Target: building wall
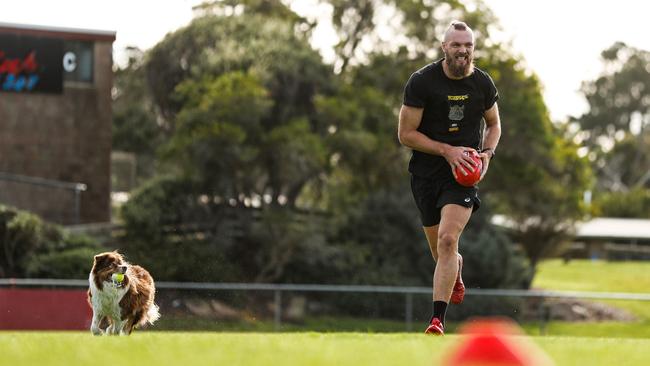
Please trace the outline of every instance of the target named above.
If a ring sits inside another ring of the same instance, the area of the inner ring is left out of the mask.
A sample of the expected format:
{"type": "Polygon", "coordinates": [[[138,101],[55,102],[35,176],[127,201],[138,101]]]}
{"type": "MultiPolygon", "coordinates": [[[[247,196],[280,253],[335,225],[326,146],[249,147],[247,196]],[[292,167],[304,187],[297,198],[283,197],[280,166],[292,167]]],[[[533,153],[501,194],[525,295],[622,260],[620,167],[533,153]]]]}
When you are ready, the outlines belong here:
{"type": "MultiPolygon", "coordinates": [[[[0,92],[0,172],[67,182],[78,182],[86,185],[88,189],[80,194],[80,223],[110,221],[110,166],[112,114],[111,109],[112,65],[112,39],[94,42],[94,83],[65,82],[62,94],[0,92]]],[[[36,212],[49,220],[65,224],[74,223],[74,193],[69,190],[0,180],[0,202],[36,212]]]]}

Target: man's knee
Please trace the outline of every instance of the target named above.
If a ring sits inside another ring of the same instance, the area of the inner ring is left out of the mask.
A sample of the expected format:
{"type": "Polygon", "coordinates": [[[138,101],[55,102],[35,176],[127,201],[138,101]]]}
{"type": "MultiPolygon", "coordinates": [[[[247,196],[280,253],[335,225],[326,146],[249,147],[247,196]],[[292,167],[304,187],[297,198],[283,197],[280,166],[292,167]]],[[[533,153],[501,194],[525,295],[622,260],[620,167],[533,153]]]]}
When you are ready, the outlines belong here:
{"type": "Polygon", "coordinates": [[[439,255],[443,254],[450,254],[448,255],[454,254],[457,250],[459,235],[454,233],[448,232],[443,232],[439,234],[437,246],[438,252],[439,255]]]}

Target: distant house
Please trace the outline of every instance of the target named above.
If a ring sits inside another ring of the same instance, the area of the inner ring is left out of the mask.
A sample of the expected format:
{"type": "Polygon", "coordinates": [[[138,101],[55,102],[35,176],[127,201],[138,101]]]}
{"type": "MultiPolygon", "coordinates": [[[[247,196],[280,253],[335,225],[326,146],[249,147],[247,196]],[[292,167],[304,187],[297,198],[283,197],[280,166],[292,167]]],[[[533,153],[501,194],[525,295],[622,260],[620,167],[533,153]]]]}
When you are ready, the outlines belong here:
{"type": "MultiPolygon", "coordinates": [[[[634,260],[650,260],[650,219],[612,218],[594,218],[587,221],[580,222],[575,225],[575,230],[570,244],[563,254],[565,258],[619,259],[634,260]]],[[[516,230],[515,224],[508,218],[502,215],[493,215],[492,223],[509,231],[516,230]]]]}
{"type": "Polygon", "coordinates": [[[608,218],[594,218],[588,221],[577,224],[575,236],[570,252],[572,256],[576,256],[592,258],[615,259],[650,259],[650,219],[608,218]]]}

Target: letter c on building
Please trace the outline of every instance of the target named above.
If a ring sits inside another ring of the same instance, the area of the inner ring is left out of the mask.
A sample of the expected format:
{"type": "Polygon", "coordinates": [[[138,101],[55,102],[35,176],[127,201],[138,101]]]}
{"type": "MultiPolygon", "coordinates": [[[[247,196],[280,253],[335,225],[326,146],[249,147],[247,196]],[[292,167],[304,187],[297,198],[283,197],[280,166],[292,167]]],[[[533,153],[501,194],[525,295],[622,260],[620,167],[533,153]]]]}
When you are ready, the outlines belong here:
{"type": "Polygon", "coordinates": [[[72,52],[66,52],[63,57],[63,66],[64,70],[68,72],[72,72],[76,69],[77,65],[76,60],[76,55],[72,52]]]}

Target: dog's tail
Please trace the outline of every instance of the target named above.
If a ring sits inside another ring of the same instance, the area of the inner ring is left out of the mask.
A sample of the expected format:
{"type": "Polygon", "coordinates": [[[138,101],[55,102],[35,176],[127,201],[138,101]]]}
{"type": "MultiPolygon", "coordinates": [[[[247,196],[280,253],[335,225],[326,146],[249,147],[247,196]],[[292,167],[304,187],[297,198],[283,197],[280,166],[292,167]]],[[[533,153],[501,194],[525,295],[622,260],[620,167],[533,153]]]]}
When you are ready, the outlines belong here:
{"type": "Polygon", "coordinates": [[[149,308],[147,312],[147,320],[146,320],[149,324],[153,324],[154,322],[160,318],[159,308],[154,302],[149,308]]]}

